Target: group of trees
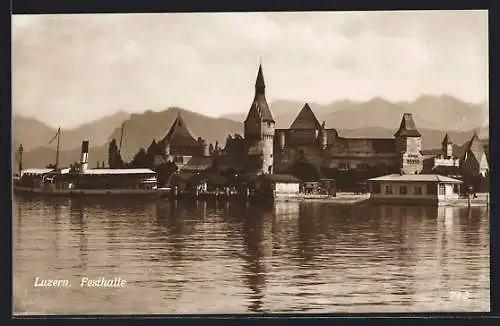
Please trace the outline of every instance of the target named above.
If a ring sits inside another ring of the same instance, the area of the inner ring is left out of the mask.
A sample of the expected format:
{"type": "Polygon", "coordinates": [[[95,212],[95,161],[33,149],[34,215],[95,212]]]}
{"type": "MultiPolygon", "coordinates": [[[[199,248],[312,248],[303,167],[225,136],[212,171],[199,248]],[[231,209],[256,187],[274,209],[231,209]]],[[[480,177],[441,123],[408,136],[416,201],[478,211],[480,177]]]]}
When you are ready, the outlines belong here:
{"type": "Polygon", "coordinates": [[[115,138],[110,142],[109,146],[108,155],[108,166],[111,168],[124,168],[126,164],[124,162],[120,154],[120,152],[117,146],[115,138]]]}

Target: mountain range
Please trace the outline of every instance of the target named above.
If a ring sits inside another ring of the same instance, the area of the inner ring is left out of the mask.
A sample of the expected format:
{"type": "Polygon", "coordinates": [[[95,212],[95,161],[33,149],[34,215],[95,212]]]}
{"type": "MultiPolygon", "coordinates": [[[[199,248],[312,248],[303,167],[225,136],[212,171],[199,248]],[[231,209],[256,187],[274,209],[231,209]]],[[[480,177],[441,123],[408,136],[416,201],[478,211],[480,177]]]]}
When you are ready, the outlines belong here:
{"type": "MultiPolygon", "coordinates": [[[[391,138],[398,127],[403,113],[408,112],[413,113],[416,124],[423,137],[422,146],[426,149],[438,149],[446,131],[456,144],[461,145],[471,137],[475,130],[481,138],[488,138],[488,111],[487,104],[468,104],[448,96],[435,97],[423,96],[414,102],[402,103],[392,103],[379,98],[366,102],[340,101],[327,105],[309,103],[320,121],[326,121],[327,127],[335,127],[342,137],[391,138]]],[[[176,107],[173,107],[159,111],[148,111],[138,114],[119,112],[71,130],[62,130],[60,160],[61,165],[67,165],[79,159],[81,141],[87,138],[90,142],[89,165],[94,166],[97,161],[107,161],[108,144],[114,137],[119,143],[121,132],[121,125],[124,121],[124,134],[122,148],[122,155],[125,160],[130,160],[140,147],[147,147],[153,139],[159,140],[165,136],[174,120],[180,114],[195,137],[201,137],[212,143],[217,141],[223,145],[228,134],[242,133],[245,114],[220,117],[209,117],[176,107]]],[[[56,130],[34,119],[15,115],[13,119],[13,164],[17,164],[17,149],[20,143],[24,146],[23,167],[43,167],[50,163],[54,163],[56,154],[54,143],[49,145],[49,140],[56,134],[56,130]]],[[[278,128],[287,128],[305,103],[290,101],[275,101],[270,103],[278,128]]]]}
{"type": "MultiPolygon", "coordinates": [[[[486,102],[475,104],[463,102],[456,98],[448,95],[436,96],[424,95],[411,102],[391,102],[378,97],[365,102],[346,100],[336,101],[324,105],[313,102],[308,103],[320,122],[325,121],[327,127],[342,129],[356,129],[370,127],[376,127],[392,129],[398,126],[403,113],[412,113],[418,127],[439,130],[446,130],[465,131],[489,125],[489,108],[486,102]]],[[[277,128],[288,128],[306,102],[278,100],[271,103],[271,108],[277,128]]],[[[246,117],[246,110],[242,110],[242,113],[224,115],[224,117],[237,121],[243,121],[246,117]]]]}
{"type": "MultiPolygon", "coordinates": [[[[60,144],[61,148],[70,149],[75,148],[80,146],[83,139],[87,139],[95,146],[100,146],[104,144],[108,141],[112,129],[119,125],[131,115],[122,111],[112,114],[114,115],[107,116],[95,121],[81,125],[77,128],[65,130],[64,126],[61,127],[62,133],[60,144]]],[[[12,135],[14,144],[22,144],[25,151],[29,151],[38,147],[49,146],[49,142],[56,134],[58,128],[53,128],[35,119],[18,115],[14,115],[12,122],[12,135]]]]}

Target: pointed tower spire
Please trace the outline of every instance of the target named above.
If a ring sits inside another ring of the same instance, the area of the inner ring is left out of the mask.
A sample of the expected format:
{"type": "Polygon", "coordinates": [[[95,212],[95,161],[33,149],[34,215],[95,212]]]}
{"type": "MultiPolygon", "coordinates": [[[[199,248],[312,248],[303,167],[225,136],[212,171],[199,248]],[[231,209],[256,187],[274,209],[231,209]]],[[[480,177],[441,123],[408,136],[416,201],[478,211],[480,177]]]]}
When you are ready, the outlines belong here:
{"type": "Polygon", "coordinates": [[[256,79],[255,88],[255,95],[264,95],[265,93],[265,84],[262,67],[262,65],[260,62],[259,67],[258,74],[256,79]]]}
{"type": "Polygon", "coordinates": [[[442,141],[442,145],[449,144],[451,144],[452,143],[447,133],[446,133],[442,141]]]}

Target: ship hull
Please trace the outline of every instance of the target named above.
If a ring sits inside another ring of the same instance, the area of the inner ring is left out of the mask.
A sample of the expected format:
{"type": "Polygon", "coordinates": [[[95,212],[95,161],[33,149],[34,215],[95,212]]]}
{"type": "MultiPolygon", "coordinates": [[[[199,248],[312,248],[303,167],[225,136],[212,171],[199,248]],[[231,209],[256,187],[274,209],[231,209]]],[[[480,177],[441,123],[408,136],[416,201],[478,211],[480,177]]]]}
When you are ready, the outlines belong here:
{"type": "Polygon", "coordinates": [[[145,196],[154,196],[158,195],[158,191],[154,189],[54,189],[32,188],[27,187],[15,186],[14,189],[14,193],[25,194],[41,195],[48,196],[80,196],[84,195],[87,196],[110,195],[122,195],[145,196]]]}

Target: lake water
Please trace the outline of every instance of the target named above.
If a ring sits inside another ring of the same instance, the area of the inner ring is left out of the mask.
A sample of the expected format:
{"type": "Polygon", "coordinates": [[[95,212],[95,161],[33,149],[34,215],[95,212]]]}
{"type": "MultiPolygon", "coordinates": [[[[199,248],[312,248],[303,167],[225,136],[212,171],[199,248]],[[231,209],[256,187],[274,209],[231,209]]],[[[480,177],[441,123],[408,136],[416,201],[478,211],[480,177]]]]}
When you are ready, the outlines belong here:
{"type": "Polygon", "coordinates": [[[453,208],[386,206],[357,207],[318,203],[287,203],[265,206],[249,205],[242,203],[137,200],[105,198],[15,199],[13,206],[13,313],[28,314],[134,314],[247,313],[312,313],[464,311],[490,311],[489,241],[489,213],[487,208],[453,208]],[[124,288],[81,288],[81,277],[111,279],[118,276],[128,282],[124,288]],[[33,286],[36,277],[43,279],[64,279],[70,281],[71,287],[45,288],[33,286]]]}

